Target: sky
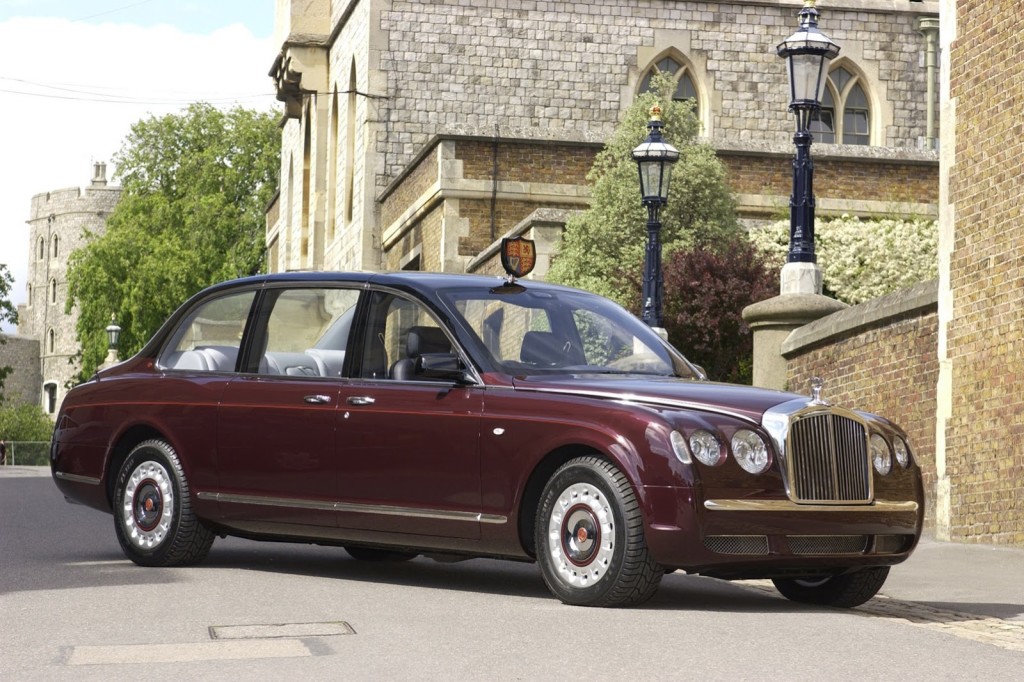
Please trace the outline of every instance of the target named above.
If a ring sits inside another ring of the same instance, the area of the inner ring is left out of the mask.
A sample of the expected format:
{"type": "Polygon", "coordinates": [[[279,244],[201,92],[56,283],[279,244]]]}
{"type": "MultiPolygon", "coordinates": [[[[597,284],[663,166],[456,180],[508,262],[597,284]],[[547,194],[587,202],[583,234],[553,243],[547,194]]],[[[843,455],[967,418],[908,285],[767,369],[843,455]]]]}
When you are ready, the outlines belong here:
{"type": "Polygon", "coordinates": [[[278,51],[272,40],[275,0],[0,0],[0,41],[6,56],[0,68],[0,118],[4,152],[0,158],[0,260],[15,277],[10,299],[16,304],[25,302],[29,251],[28,238],[31,197],[48,191],[90,185],[94,162],[106,162],[108,184],[116,184],[112,159],[135,121],[181,111],[192,102],[203,101],[227,108],[237,104],[259,110],[280,110],[274,96],[274,84],[267,74],[278,51]]]}

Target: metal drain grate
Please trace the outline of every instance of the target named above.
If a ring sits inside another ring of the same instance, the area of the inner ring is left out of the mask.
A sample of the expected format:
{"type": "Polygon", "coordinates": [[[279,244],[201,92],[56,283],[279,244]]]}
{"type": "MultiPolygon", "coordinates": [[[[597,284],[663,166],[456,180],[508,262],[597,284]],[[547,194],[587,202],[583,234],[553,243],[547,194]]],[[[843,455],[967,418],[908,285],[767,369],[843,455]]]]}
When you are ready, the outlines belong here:
{"type": "Polygon", "coordinates": [[[316,637],[323,637],[355,634],[354,630],[348,622],[340,621],[333,622],[249,625],[209,626],[210,639],[221,640],[266,639],[316,637]]]}

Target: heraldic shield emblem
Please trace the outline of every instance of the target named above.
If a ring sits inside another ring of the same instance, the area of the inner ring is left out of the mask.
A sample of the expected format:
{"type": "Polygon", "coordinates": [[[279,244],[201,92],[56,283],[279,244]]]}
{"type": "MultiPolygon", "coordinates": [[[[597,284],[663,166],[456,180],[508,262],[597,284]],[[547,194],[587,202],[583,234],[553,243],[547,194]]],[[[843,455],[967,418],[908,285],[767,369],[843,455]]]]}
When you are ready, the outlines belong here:
{"type": "Polygon", "coordinates": [[[536,249],[534,241],[520,237],[514,238],[503,238],[501,245],[501,262],[504,269],[512,278],[519,278],[528,275],[534,268],[536,261],[536,249]]]}

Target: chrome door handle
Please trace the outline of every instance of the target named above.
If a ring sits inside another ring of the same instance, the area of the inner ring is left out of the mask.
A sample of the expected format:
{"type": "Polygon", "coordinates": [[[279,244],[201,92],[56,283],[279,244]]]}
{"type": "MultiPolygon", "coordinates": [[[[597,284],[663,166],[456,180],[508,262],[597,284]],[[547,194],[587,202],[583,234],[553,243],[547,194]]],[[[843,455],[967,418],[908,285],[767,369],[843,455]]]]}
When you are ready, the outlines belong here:
{"type": "Polygon", "coordinates": [[[304,402],[311,404],[327,404],[331,403],[331,397],[327,395],[319,394],[314,395],[308,395],[304,397],[304,402]]]}
{"type": "Polygon", "coordinates": [[[371,397],[367,396],[353,396],[348,398],[347,398],[346,402],[351,405],[358,406],[362,406],[371,405],[375,403],[375,399],[371,397]]]}

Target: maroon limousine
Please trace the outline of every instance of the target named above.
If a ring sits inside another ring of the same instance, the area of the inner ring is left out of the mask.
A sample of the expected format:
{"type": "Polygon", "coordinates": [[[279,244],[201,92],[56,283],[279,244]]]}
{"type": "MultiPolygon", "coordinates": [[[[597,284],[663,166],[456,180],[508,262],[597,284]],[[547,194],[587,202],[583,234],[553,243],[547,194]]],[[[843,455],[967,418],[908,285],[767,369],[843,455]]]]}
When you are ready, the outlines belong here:
{"type": "Polygon", "coordinates": [[[787,599],[816,604],[852,607],[873,597],[892,566],[908,558],[920,536],[923,513],[922,479],[903,430],[881,417],[829,405],[816,390],[807,396],[706,381],[699,370],[634,316],[600,296],[539,282],[487,277],[405,273],[296,273],[253,277],[212,286],[185,303],[138,354],[70,391],[58,415],[51,453],[53,480],[69,500],[113,513],[117,538],[130,560],[145,566],[184,565],[203,560],[217,535],[337,545],[357,560],[482,557],[537,561],[550,592],[568,604],[613,606],[641,603],[654,593],[663,574],[674,569],[726,579],[770,578],[787,599]]]}

